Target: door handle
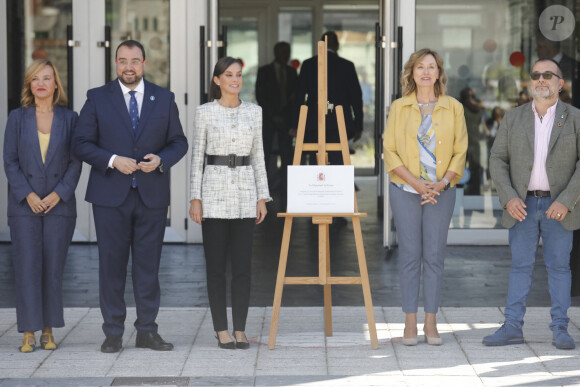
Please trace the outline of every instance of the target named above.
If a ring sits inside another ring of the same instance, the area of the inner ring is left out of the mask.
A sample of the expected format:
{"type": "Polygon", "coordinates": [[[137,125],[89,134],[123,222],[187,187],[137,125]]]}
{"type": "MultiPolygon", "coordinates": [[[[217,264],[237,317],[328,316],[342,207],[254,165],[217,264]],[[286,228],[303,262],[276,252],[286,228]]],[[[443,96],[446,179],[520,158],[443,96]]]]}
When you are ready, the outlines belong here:
{"type": "Polygon", "coordinates": [[[97,47],[104,48],[105,50],[105,84],[111,80],[111,26],[105,26],[104,36],[105,40],[97,42],[97,47]]]}

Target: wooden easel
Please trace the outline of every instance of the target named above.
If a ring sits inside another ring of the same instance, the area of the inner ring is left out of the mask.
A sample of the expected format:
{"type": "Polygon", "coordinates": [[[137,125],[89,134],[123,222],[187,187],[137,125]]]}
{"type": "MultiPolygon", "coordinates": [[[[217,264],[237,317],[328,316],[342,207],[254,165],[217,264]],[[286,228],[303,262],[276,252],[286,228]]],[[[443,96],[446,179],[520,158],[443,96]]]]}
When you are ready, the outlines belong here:
{"type": "MultiPolygon", "coordinates": [[[[268,349],[275,349],[276,339],[282,295],[284,285],[320,285],[324,287],[325,332],[326,336],[332,336],[332,310],[331,285],[343,285],[358,284],[362,285],[363,293],[372,349],[378,349],[378,342],[372,300],[361,229],[360,217],[366,217],[367,213],[359,213],[355,191],[354,202],[354,213],[300,213],[278,213],[278,217],[284,217],[285,220],[275,292],[268,345],[268,349]],[[289,277],[285,276],[293,217],[312,217],[312,224],[319,224],[319,277],[289,277]],[[351,217],[352,220],[360,273],[360,277],[334,277],[330,275],[330,259],[329,226],[332,222],[333,217],[351,217]]],[[[339,131],[340,143],[326,143],[325,117],[327,113],[327,42],[318,42],[318,143],[304,143],[306,120],[308,109],[305,105],[301,106],[293,165],[300,165],[303,151],[318,151],[317,156],[318,165],[328,165],[328,151],[341,151],[345,165],[351,165],[350,155],[342,106],[336,106],[336,112],[339,131]]]]}

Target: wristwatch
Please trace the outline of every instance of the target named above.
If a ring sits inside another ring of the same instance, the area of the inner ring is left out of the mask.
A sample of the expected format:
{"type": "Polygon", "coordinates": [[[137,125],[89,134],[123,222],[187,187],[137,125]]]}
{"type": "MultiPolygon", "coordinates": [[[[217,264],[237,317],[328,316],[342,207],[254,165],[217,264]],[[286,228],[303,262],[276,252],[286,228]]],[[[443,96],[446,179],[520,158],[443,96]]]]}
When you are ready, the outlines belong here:
{"type": "Polygon", "coordinates": [[[446,190],[450,188],[450,182],[447,178],[443,177],[441,180],[445,182],[446,185],[445,186],[444,190],[446,190]]]}
{"type": "Polygon", "coordinates": [[[160,159],[160,164],[159,162],[158,169],[160,173],[163,173],[164,171],[164,166],[163,161],[164,160],[160,159]]]}

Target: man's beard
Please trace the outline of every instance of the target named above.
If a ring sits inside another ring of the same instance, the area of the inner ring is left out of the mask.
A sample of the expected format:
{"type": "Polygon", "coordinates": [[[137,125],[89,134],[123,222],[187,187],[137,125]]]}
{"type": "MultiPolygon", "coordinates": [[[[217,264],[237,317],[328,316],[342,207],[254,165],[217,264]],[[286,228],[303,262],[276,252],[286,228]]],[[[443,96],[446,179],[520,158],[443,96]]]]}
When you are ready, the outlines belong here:
{"type": "Polygon", "coordinates": [[[548,87],[543,88],[539,90],[538,89],[537,87],[532,89],[532,97],[535,99],[550,99],[552,98],[554,94],[550,88],[548,87]]]}
{"type": "Polygon", "coordinates": [[[136,85],[141,81],[142,77],[143,76],[138,76],[135,72],[135,75],[133,75],[133,81],[131,82],[128,81],[126,77],[125,77],[123,73],[119,78],[124,85],[128,87],[132,85],[136,85]]]}

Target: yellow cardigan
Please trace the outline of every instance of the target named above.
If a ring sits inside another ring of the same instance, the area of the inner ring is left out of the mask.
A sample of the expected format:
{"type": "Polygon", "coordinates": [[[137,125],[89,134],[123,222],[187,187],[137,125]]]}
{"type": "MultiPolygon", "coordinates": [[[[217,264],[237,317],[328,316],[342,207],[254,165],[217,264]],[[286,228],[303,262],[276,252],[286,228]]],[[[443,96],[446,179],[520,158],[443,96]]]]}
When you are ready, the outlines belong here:
{"type": "MultiPolygon", "coordinates": [[[[393,173],[394,169],[403,165],[416,177],[420,177],[420,161],[417,134],[422,119],[415,93],[394,101],[389,112],[383,143],[384,147],[384,160],[387,173],[391,174],[391,182],[406,184],[404,180],[393,173]]],[[[465,167],[468,138],[463,107],[461,103],[449,96],[440,96],[433,110],[432,123],[435,127],[436,145],[435,153],[436,159],[436,175],[439,182],[443,177],[449,169],[457,174],[456,178],[451,181],[451,186],[456,185],[463,173],[465,167]]]]}

